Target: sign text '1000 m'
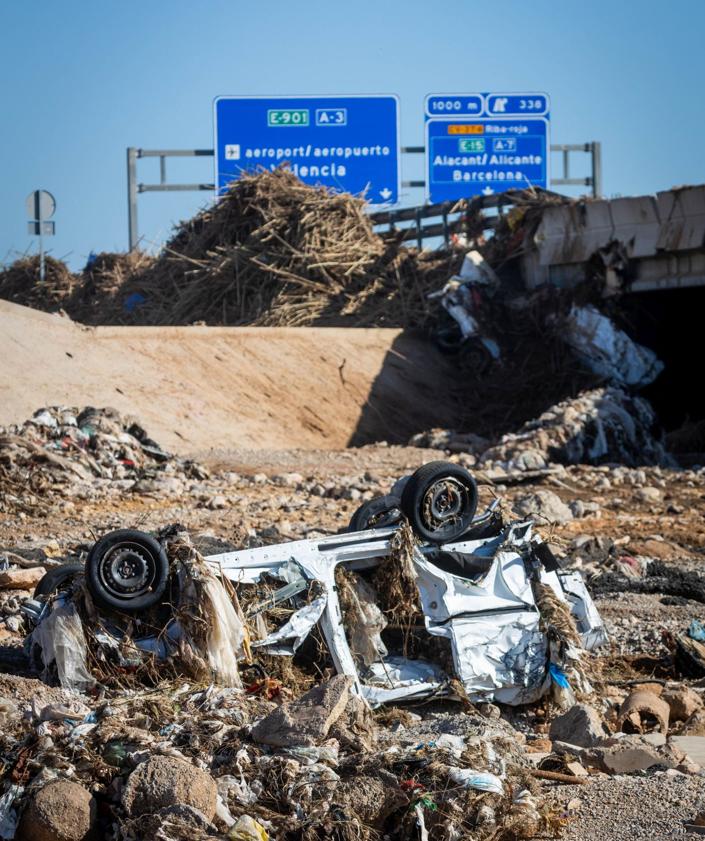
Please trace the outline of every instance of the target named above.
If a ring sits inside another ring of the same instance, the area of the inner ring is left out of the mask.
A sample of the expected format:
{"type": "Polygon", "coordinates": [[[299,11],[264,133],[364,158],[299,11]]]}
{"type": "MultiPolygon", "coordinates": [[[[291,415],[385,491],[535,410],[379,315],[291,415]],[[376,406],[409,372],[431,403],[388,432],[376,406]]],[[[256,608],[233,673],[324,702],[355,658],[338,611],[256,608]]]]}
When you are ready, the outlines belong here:
{"type": "Polygon", "coordinates": [[[426,180],[428,201],[435,203],[530,187],[547,187],[549,183],[549,99],[546,93],[480,93],[457,95],[436,94],[427,96],[425,105],[426,127],[426,180]]]}

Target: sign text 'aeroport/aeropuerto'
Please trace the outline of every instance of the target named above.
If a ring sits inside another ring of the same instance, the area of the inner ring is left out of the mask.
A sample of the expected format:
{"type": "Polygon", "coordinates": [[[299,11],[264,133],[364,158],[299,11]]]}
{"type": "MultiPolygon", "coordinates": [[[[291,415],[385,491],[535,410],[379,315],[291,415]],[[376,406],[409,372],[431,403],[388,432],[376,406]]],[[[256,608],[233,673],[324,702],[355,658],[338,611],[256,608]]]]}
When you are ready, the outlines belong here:
{"type": "Polygon", "coordinates": [[[371,204],[396,203],[399,199],[400,173],[398,98],[390,95],[373,96],[309,97],[218,97],[214,102],[216,191],[221,194],[229,183],[246,171],[255,171],[260,168],[273,169],[284,164],[305,183],[324,185],[330,189],[365,195],[371,204]]]}

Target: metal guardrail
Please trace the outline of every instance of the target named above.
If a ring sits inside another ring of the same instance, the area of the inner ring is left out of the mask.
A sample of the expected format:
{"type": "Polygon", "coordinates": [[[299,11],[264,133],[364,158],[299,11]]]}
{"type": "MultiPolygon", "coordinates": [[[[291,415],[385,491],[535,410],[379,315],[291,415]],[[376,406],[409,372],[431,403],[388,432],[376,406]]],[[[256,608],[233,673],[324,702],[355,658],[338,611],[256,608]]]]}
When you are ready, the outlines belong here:
{"type": "Polygon", "coordinates": [[[402,242],[416,240],[418,248],[423,249],[423,239],[442,237],[447,245],[452,234],[461,229],[466,221],[482,210],[497,209],[499,215],[492,217],[485,217],[483,221],[483,230],[493,229],[502,215],[504,206],[515,204],[519,190],[487,195],[479,195],[467,200],[454,201],[371,213],[369,217],[376,228],[386,226],[388,234],[397,234],[402,242]],[[424,224],[425,220],[440,217],[440,221],[430,224],[424,224]],[[404,229],[397,229],[398,223],[413,223],[404,229]]]}
{"type": "MultiPolygon", "coordinates": [[[[129,250],[136,248],[139,241],[137,200],[140,193],[153,192],[215,191],[214,183],[167,183],[166,159],[170,157],[213,157],[214,149],[170,150],[150,150],[133,147],[127,147],[128,236],[129,250]],[[158,157],[160,161],[160,179],[158,184],[146,184],[137,181],[137,159],[158,157]]],[[[551,152],[562,154],[562,178],[551,178],[551,186],[589,186],[593,197],[600,197],[602,191],[601,142],[594,141],[581,144],[559,144],[550,146],[551,152]],[[570,176],[570,153],[590,154],[591,175],[578,178],[570,176]]],[[[420,248],[424,239],[441,236],[447,241],[449,234],[449,216],[457,202],[447,202],[439,205],[424,205],[370,214],[375,224],[388,224],[391,228],[398,222],[416,222],[409,235],[404,234],[403,239],[417,239],[420,248]],[[441,222],[431,225],[422,225],[422,219],[441,216],[441,222]],[[383,217],[385,221],[376,221],[383,217]]],[[[400,148],[403,154],[425,154],[425,146],[408,146],[400,148]]],[[[422,188],[426,186],[423,180],[401,181],[404,188],[422,188]]],[[[482,203],[482,207],[497,206],[508,203],[501,201],[495,205],[482,203]]]]}

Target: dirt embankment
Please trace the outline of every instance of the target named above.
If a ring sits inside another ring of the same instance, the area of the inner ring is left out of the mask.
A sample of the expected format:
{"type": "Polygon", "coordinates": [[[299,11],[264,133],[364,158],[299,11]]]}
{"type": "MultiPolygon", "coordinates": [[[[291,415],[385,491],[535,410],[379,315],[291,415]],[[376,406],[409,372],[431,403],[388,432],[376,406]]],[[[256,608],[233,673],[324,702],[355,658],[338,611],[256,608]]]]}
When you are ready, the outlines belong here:
{"type": "Polygon", "coordinates": [[[412,433],[435,425],[452,425],[457,411],[453,404],[451,373],[445,361],[426,340],[402,334],[400,329],[172,327],[83,327],[61,317],[0,301],[3,350],[0,365],[0,425],[21,421],[41,406],[55,404],[108,406],[139,417],[162,444],[181,453],[198,454],[214,448],[252,447],[277,449],[293,447],[331,449],[372,440],[406,441],[412,433]]]}

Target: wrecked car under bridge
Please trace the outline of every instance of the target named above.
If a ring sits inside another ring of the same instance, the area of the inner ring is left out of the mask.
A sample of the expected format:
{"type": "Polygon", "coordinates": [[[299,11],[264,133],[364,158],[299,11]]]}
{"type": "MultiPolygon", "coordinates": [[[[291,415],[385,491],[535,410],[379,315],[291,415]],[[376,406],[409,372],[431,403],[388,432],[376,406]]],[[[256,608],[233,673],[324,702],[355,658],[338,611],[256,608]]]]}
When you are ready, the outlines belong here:
{"type": "MultiPolygon", "coordinates": [[[[335,671],[353,678],[353,690],[373,705],[444,695],[517,705],[532,702],[553,688],[568,690],[586,686],[580,655],[607,640],[603,624],[579,573],[563,571],[547,544],[534,533],[532,521],[506,521],[498,500],[477,517],[477,489],[473,476],[455,463],[431,462],[397,483],[391,495],[367,502],[356,512],[346,533],[197,557],[200,564],[188,574],[208,583],[215,629],[209,630],[208,651],[217,645],[228,650],[226,658],[208,658],[212,665],[235,656],[240,667],[256,665],[258,656],[294,656],[313,630],[318,628],[335,671]],[[392,611],[387,596],[396,588],[398,597],[392,611]],[[435,656],[443,645],[446,657],[435,656]]],[[[83,567],[50,572],[52,579],[24,609],[36,626],[30,638],[47,666],[55,654],[55,641],[46,640],[52,618],[70,605],[66,584],[90,599],[91,634],[123,659],[127,635],[134,649],[166,661],[184,644],[185,620],[195,596],[165,533],[161,538],[125,528],[104,536],[94,544],[83,567]]]]}

